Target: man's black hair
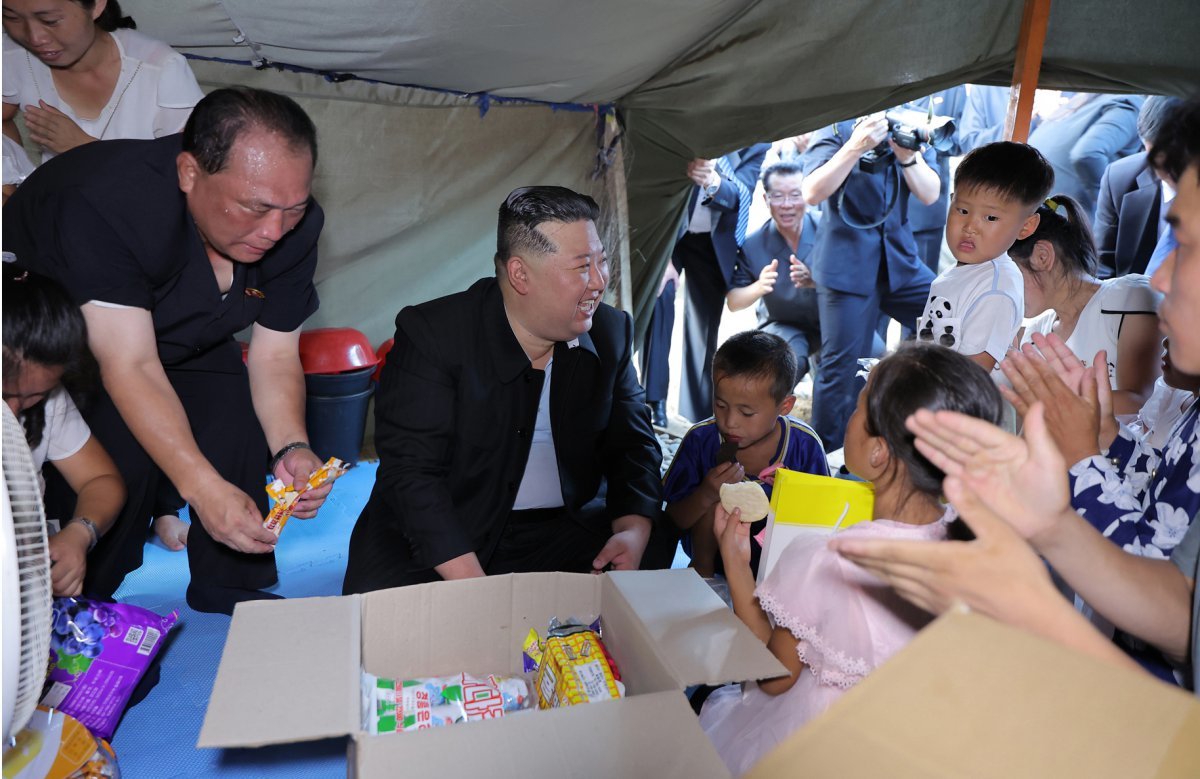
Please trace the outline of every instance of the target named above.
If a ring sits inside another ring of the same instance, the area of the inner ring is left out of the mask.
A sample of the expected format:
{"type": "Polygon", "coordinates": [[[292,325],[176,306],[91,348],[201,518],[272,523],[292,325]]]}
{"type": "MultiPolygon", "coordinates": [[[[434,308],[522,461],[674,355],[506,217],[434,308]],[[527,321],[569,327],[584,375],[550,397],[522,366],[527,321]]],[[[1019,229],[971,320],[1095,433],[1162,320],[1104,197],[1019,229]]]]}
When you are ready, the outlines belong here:
{"type": "Polygon", "coordinates": [[[783,161],[779,161],[769,166],[763,170],[760,176],[760,180],[763,185],[764,191],[771,192],[770,181],[771,176],[787,176],[799,174],[803,175],[803,167],[793,162],[783,161]]]}
{"type": "Polygon", "coordinates": [[[1179,103],[1171,109],[1164,119],[1157,138],[1148,155],[1149,160],[1157,168],[1178,181],[1186,169],[1200,160],[1200,99],[1179,103]]]}
{"type": "Polygon", "coordinates": [[[499,208],[495,262],[498,272],[510,258],[527,253],[548,254],[556,252],[558,247],[536,228],[546,222],[572,223],[579,221],[597,221],[600,208],[592,198],[561,186],[529,186],[513,190],[499,208]]]}
{"type": "Polygon", "coordinates": [[[1032,209],[1047,198],[1054,184],[1054,174],[1053,167],[1038,150],[1027,144],[1004,141],[987,144],[971,151],[962,160],[955,173],[954,186],[956,191],[967,188],[988,190],[1007,200],[1014,200],[1032,209]]]}
{"type": "Polygon", "coordinates": [[[257,129],[280,134],[292,149],[308,151],[314,166],[317,160],[317,143],[315,126],[303,109],[292,98],[269,91],[240,86],[218,89],[208,94],[195,106],[184,127],[182,142],[183,150],[192,154],[205,172],[212,175],[226,167],[231,149],[239,136],[246,131],[257,129]]]}
{"type": "Polygon", "coordinates": [[[797,360],[790,346],[779,336],[758,330],[750,330],[733,335],[719,347],[714,356],[712,364],[714,384],[717,376],[730,377],[765,378],[771,381],[771,396],[777,404],[782,402],[793,392],[797,379],[797,360]]]}
{"type": "Polygon", "coordinates": [[[1139,137],[1143,142],[1152,146],[1156,143],[1164,123],[1168,120],[1174,110],[1184,102],[1180,98],[1167,96],[1155,95],[1147,98],[1140,109],[1137,121],[1137,132],[1139,137]]]}

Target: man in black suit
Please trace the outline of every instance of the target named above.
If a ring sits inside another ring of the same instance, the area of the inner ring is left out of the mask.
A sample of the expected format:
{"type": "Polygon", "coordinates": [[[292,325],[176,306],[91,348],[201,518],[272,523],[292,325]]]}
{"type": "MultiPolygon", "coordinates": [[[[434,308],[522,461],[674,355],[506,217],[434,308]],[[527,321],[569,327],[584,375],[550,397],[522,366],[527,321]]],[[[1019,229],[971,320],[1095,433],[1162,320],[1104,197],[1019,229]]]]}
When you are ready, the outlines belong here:
{"type": "MultiPolygon", "coordinates": [[[[710,160],[696,158],[687,165],[687,174],[694,186],[672,256],[674,268],[684,274],[686,297],[682,378],[679,405],[680,414],[693,422],[710,417],[712,399],[711,368],[726,293],[731,287],[739,249],[747,233],[750,206],[758,176],[770,144],[762,143],[710,160]]],[[[644,351],[644,379],[647,387],[661,387],[661,395],[650,399],[656,403],[656,416],[661,415],[666,392],[667,355],[674,314],[673,307],[666,306],[664,292],[674,294],[668,278],[660,290],[644,351]]]]}
{"type": "Polygon", "coordinates": [[[599,212],[593,199],[560,187],[526,187],[512,192],[500,207],[495,276],[479,280],[465,291],[400,311],[394,345],[382,374],[376,412],[376,443],[381,460],[373,492],[352,533],[344,592],[361,592],[421,582],[525,571],[594,571],[638,568],[661,505],[660,452],[631,360],[633,326],[629,316],[600,302],[608,279],[607,259],[594,224],[599,212]]]}
{"type": "MultiPolygon", "coordinates": [[[[1109,278],[1134,273],[1144,273],[1159,237],[1169,202],[1174,190],[1173,182],[1164,182],[1149,164],[1146,151],[1114,161],[1108,166],[1102,178],[1094,222],[1094,229],[1098,252],[1100,278],[1109,278]]],[[[1147,149],[1155,142],[1164,119],[1180,101],[1176,98],[1153,96],[1145,101],[1138,115],[1138,134],[1147,149]]]]}

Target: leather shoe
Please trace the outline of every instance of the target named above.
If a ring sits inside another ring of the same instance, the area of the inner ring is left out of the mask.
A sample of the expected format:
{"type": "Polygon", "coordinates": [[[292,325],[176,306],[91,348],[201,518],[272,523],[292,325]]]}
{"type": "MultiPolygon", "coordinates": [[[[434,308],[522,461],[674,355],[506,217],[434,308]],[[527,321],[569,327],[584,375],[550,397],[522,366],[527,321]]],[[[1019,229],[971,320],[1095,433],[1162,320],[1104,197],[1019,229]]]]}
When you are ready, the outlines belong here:
{"type": "Polygon", "coordinates": [[[652,401],[646,404],[650,407],[653,425],[665,429],[668,425],[665,400],[658,401],[652,401]]]}

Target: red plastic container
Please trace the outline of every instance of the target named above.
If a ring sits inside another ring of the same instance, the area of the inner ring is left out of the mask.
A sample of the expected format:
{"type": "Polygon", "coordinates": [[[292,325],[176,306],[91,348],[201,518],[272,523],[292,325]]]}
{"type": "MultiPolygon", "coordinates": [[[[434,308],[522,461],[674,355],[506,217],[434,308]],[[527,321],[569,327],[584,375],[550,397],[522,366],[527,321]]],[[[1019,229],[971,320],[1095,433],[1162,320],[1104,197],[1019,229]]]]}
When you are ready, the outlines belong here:
{"type": "Polygon", "coordinates": [[[380,374],[386,362],[386,357],[394,345],[394,338],[389,338],[380,345],[376,351],[376,355],[379,361],[377,366],[372,376],[372,380],[376,382],[380,381],[380,374]]]}
{"type": "Polygon", "coordinates": [[[332,374],[358,370],[378,365],[380,361],[373,351],[365,334],[353,328],[320,328],[300,333],[299,352],[304,374],[332,374]]]}

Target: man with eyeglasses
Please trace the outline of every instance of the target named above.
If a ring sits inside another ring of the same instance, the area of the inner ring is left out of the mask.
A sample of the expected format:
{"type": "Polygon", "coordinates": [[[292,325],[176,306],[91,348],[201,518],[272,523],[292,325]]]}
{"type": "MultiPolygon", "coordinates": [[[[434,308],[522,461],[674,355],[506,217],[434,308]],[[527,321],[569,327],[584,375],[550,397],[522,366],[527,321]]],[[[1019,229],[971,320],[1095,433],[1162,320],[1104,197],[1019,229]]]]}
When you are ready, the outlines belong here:
{"type": "Polygon", "coordinates": [[[726,300],[729,311],[739,311],[757,303],[759,329],[777,335],[787,341],[797,358],[796,383],[808,373],[808,358],[819,350],[821,337],[816,292],[809,265],[818,225],[816,212],[807,209],[801,190],[803,178],[802,167],[792,162],[778,162],[765,169],[761,177],[771,219],[744,241],[726,300]]]}

